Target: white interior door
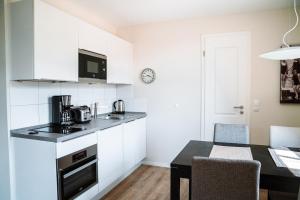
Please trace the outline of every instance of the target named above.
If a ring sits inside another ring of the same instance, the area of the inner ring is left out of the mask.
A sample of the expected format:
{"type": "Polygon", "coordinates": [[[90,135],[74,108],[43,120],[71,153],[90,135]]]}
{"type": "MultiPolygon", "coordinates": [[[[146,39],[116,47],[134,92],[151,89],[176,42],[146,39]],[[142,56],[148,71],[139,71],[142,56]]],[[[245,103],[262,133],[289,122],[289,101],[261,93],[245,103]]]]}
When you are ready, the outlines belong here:
{"type": "Polygon", "coordinates": [[[202,108],[203,112],[202,117],[202,132],[201,136],[202,140],[212,141],[213,139],[214,123],[231,123],[248,124],[249,104],[250,63],[250,33],[246,32],[240,32],[238,33],[228,33],[222,34],[204,35],[202,38],[203,60],[203,69],[202,73],[203,75],[202,108]]]}

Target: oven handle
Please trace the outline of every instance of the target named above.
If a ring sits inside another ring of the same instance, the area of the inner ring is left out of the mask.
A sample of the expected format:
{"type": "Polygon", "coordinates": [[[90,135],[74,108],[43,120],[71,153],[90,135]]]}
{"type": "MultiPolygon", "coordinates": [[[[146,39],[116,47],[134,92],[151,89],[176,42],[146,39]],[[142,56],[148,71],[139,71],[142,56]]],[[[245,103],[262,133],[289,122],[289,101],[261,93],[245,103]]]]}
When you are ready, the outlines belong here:
{"type": "Polygon", "coordinates": [[[98,159],[94,159],[96,160],[92,160],[91,162],[87,163],[84,165],[78,168],[77,168],[74,170],[68,173],[63,176],[64,179],[69,177],[78,172],[92,165],[98,161],[98,159]]]}

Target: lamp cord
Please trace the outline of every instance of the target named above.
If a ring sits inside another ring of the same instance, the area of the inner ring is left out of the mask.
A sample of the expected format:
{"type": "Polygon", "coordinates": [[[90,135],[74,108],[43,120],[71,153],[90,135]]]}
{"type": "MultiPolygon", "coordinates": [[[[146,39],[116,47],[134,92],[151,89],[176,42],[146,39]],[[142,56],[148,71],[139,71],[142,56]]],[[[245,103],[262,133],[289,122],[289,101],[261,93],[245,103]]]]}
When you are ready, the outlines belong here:
{"type": "Polygon", "coordinates": [[[293,31],[298,26],[299,20],[298,12],[297,11],[296,0],[294,0],[294,10],[296,17],[296,22],[294,26],[284,34],[283,39],[283,43],[286,47],[290,47],[290,46],[286,41],[286,39],[287,35],[293,31]]]}

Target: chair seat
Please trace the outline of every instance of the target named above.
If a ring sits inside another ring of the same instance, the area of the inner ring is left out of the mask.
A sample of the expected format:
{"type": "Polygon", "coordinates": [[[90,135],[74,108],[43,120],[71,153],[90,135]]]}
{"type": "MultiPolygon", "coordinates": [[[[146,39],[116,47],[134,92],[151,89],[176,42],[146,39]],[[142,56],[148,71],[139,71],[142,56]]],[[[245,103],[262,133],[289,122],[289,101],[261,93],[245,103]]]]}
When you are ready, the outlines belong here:
{"type": "Polygon", "coordinates": [[[297,200],[297,196],[299,195],[292,193],[279,192],[275,191],[269,191],[268,194],[268,199],[271,200],[297,200]]]}

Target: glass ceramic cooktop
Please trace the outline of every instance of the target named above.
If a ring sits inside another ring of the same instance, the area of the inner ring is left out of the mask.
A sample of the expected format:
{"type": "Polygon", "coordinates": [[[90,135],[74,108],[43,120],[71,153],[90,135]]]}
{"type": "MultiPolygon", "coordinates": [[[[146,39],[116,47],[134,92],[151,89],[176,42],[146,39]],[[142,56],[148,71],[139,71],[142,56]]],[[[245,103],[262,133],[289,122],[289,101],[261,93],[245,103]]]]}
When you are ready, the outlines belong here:
{"type": "Polygon", "coordinates": [[[36,129],[32,130],[34,131],[39,132],[51,133],[64,134],[68,134],[84,130],[84,128],[80,128],[69,126],[61,126],[55,125],[51,125],[49,126],[44,127],[36,129]]]}

